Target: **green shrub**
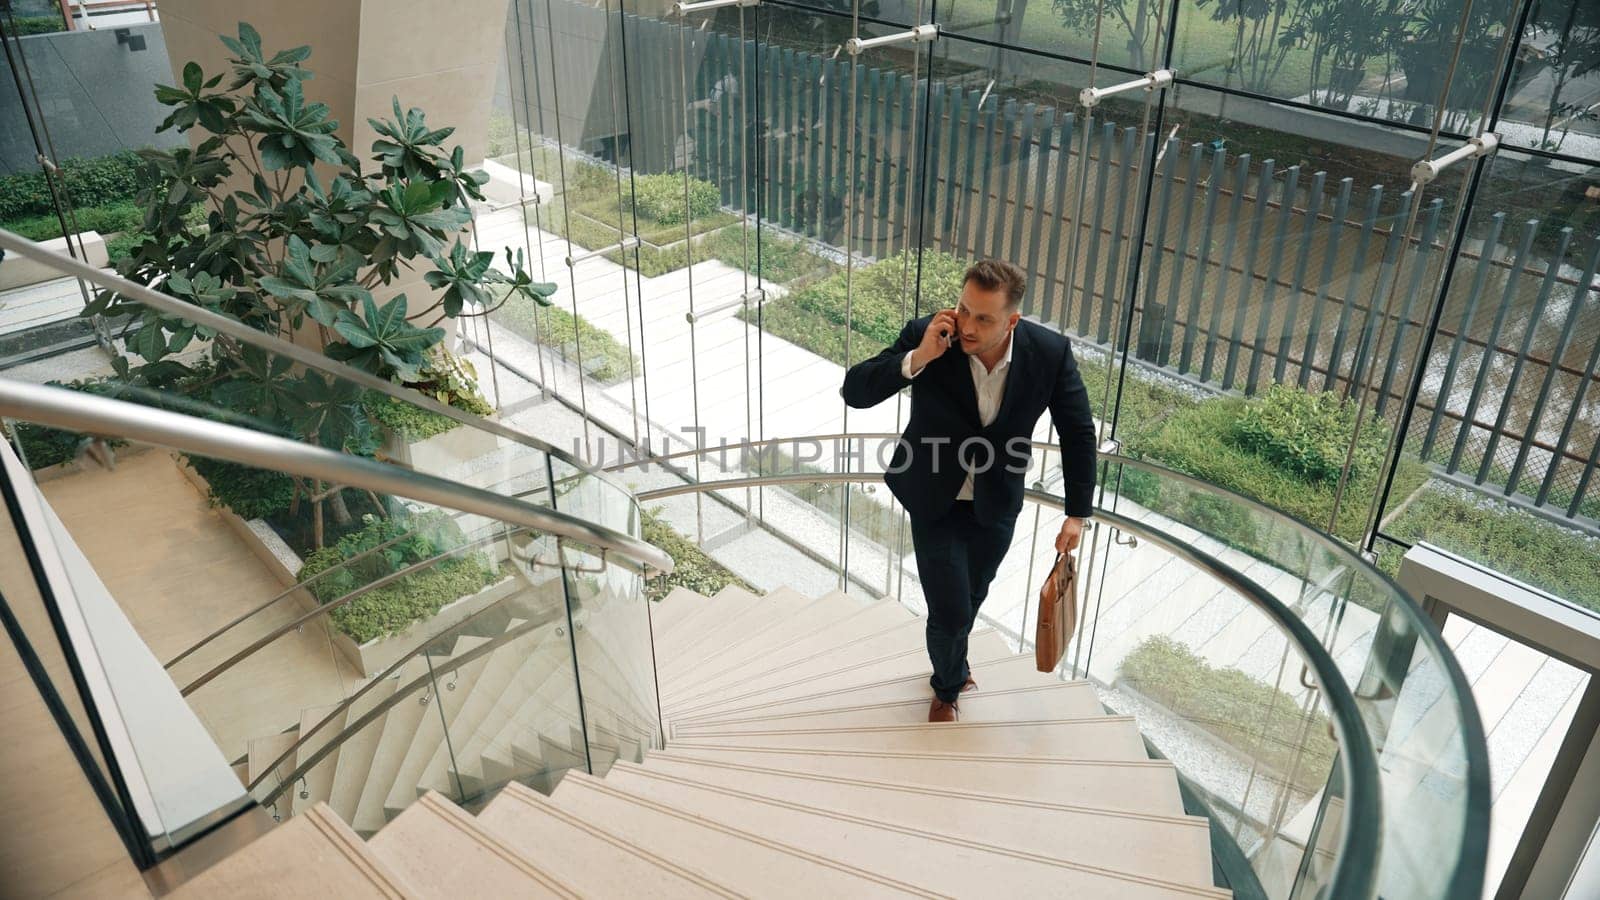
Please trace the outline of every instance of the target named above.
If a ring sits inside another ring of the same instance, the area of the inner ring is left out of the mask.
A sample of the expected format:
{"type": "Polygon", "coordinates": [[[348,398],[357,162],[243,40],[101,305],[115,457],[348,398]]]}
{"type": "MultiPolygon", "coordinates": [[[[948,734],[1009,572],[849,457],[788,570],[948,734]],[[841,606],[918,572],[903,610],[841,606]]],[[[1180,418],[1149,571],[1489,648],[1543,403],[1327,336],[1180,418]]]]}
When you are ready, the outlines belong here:
{"type": "Polygon", "coordinates": [[[374,392],[369,392],[363,399],[363,407],[374,420],[408,443],[426,439],[452,430],[460,424],[454,420],[416,405],[374,392]]]}
{"type": "MultiPolygon", "coordinates": [[[[1600,613],[1600,539],[1566,528],[1469,489],[1434,481],[1421,490],[1387,527],[1388,534],[1408,542],[1425,541],[1468,558],[1478,560],[1502,573],[1600,613]]],[[[1381,542],[1380,566],[1392,575],[1397,574],[1402,550],[1381,542]]]]}
{"type": "MultiPolygon", "coordinates": [[[[1254,499],[1302,519],[1318,529],[1326,529],[1332,508],[1336,482],[1313,481],[1269,462],[1234,441],[1234,429],[1249,402],[1237,397],[1218,397],[1181,409],[1169,416],[1154,433],[1128,449],[1130,453],[1254,499]]],[[[1350,480],[1334,533],[1352,544],[1358,542],[1365,528],[1368,502],[1377,489],[1376,470],[1369,470],[1350,480]]],[[[1273,547],[1291,532],[1280,528],[1272,534],[1246,541],[1247,535],[1214,535],[1253,555],[1283,564],[1289,557],[1277,556],[1273,547]]],[[[1166,484],[1155,510],[1181,520],[1193,517],[1187,506],[1195,491],[1166,484]]],[[[1426,468],[1408,456],[1402,459],[1393,490],[1397,496],[1407,496],[1427,479],[1426,468]]],[[[1366,430],[1381,434],[1384,425],[1366,430]]]]}
{"type": "Polygon", "coordinates": [[[30,423],[16,422],[13,427],[20,454],[32,471],[73,460],[86,437],[76,432],[63,431],[30,423]]]}
{"type": "Polygon", "coordinates": [[[591,378],[603,384],[611,384],[630,377],[639,367],[638,359],[608,333],[580,318],[575,320],[570,313],[553,307],[541,308],[525,298],[515,296],[497,310],[495,321],[528,339],[555,348],[576,361],[575,337],[580,334],[584,367],[591,378]]]}
{"type": "MultiPolygon", "coordinates": [[[[495,410],[479,393],[475,370],[469,362],[440,350],[432,355],[419,371],[420,381],[406,385],[454,408],[480,417],[489,415],[495,410]]],[[[456,428],[461,423],[451,418],[384,394],[369,392],[362,397],[363,408],[372,419],[407,442],[413,442],[435,436],[456,428]]]]}
{"type": "MultiPolygon", "coordinates": [[[[321,603],[328,603],[370,583],[465,544],[465,539],[455,521],[441,511],[387,517],[366,516],[363,528],[308,556],[297,577],[302,584],[330,569],[335,570],[311,584],[308,589],[321,603]],[[347,561],[396,538],[400,540],[355,562],[347,561]]],[[[413,623],[427,618],[453,601],[480,591],[500,577],[492,561],[482,553],[466,552],[437,562],[365,594],[328,613],[335,625],[359,644],[386,635],[397,634],[413,623]]]]}
{"type": "Polygon", "coordinates": [[[260,469],[224,461],[189,455],[188,462],[209,484],[211,505],[227,507],[241,518],[247,520],[268,517],[287,509],[294,498],[294,483],[290,476],[277,471],[260,469]]]}
{"type": "Polygon", "coordinates": [[[804,242],[782,235],[774,229],[763,226],[759,232],[759,247],[756,231],[734,224],[717,231],[702,246],[701,251],[705,256],[717,259],[736,269],[748,269],[767,283],[788,285],[800,279],[831,275],[838,267],[830,260],[811,251],[804,242]]]}
{"type": "MultiPolygon", "coordinates": [[[[1233,425],[1232,436],[1239,445],[1283,469],[1314,481],[1337,480],[1344,464],[1357,418],[1358,404],[1334,392],[1306,392],[1284,384],[1273,384],[1261,395],[1249,401],[1233,425]]],[[[1374,472],[1381,466],[1388,432],[1375,416],[1362,429],[1351,465],[1352,477],[1374,472]]]]}
{"type": "Polygon", "coordinates": [[[116,235],[105,242],[109,261],[114,268],[117,262],[132,255],[143,242],[145,237],[142,233],[135,231],[129,231],[116,235]]]}
{"type": "Polygon", "coordinates": [[[22,36],[61,32],[66,30],[64,21],[60,15],[42,15],[40,16],[19,16],[14,19],[15,35],[22,36]]]}
{"type": "MultiPolygon", "coordinates": [[[[74,460],[87,438],[82,434],[19,421],[13,425],[20,455],[32,471],[74,460]]],[[[118,384],[105,380],[78,380],[68,383],[53,381],[46,382],[49,386],[62,387],[99,395],[107,395],[117,392],[118,384]]],[[[127,445],[125,440],[111,439],[107,444],[113,448],[127,445]]],[[[126,398],[137,401],[136,396],[126,398]]]]}
{"type": "Polygon", "coordinates": [[[1186,646],[1160,634],[1139,644],[1121,661],[1119,680],[1169,709],[1189,723],[1210,733],[1231,748],[1275,771],[1279,782],[1291,779],[1296,790],[1313,794],[1325,786],[1338,746],[1329,735],[1327,715],[1314,708],[1307,723],[1300,704],[1289,695],[1234,668],[1216,669],[1186,646]]]}
{"type": "Polygon", "coordinates": [[[716,213],[720,207],[720,196],[715,184],[689,177],[686,197],[685,176],[681,174],[660,173],[649,175],[635,175],[633,179],[632,207],[640,216],[660,225],[679,225],[716,213]]]}
{"type": "Polygon", "coordinates": [[[651,510],[641,510],[642,537],[645,541],[665,551],[674,562],[674,573],[645,582],[647,597],[652,600],[660,600],[677,587],[684,587],[709,597],[730,584],[758,594],[756,589],[713,560],[691,541],[681,535],[661,517],[661,506],[651,510]]]}
{"type": "MultiPolygon", "coordinates": [[[[155,170],[134,151],[121,152],[91,159],[70,158],[61,164],[62,179],[74,207],[81,210],[134,200],[141,189],[155,183],[155,170]]],[[[14,174],[0,178],[0,222],[53,214],[55,207],[49,185],[43,171],[14,174]]]]}
{"type": "MultiPolygon", "coordinates": [[[[871,357],[896,340],[906,321],[914,315],[911,293],[918,290],[915,258],[907,270],[904,253],[858,268],[850,274],[848,293],[843,270],[805,287],[783,299],[763,305],[760,319],[765,330],[844,366],[871,357]],[[845,327],[848,319],[851,333],[849,360],[845,358],[845,327]]],[[[958,257],[928,250],[922,254],[921,289],[923,314],[954,305],[961,291],[961,279],[967,264],[958,257]]],[[[754,322],[755,310],[740,310],[739,317],[754,322]]]]}
{"type": "MultiPolygon", "coordinates": [[[[104,235],[130,233],[136,235],[141,231],[143,220],[143,211],[136,203],[125,201],[120,201],[105,206],[81,208],[76,209],[68,224],[76,224],[78,231],[94,231],[104,235]]],[[[44,241],[59,237],[63,234],[60,218],[52,212],[47,214],[28,217],[5,222],[3,227],[31,240],[44,241]]]]}

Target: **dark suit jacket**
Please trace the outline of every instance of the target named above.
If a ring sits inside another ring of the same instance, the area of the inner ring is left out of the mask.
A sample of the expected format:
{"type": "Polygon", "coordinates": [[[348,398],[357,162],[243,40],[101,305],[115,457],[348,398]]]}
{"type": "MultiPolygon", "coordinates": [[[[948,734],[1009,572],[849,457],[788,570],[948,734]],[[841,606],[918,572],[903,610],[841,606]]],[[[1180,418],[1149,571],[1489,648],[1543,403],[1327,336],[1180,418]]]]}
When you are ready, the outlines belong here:
{"type": "Polygon", "coordinates": [[[1066,337],[1038,324],[1021,319],[1012,332],[1012,358],[998,415],[990,426],[982,426],[969,361],[959,347],[948,350],[910,380],[901,375],[902,358],[919,345],[932,315],[909,321],[894,345],[848,369],[840,394],[854,408],[871,408],[910,384],[912,388],[909,421],[886,471],[885,482],[911,515],[937,520],[950,510],[967,473],[957,453],[969,438],[985,439],[994,454],[994,463],[983,469],[988,453],[982,440],[969,442],[963,458],[975,469],[973,495],[975,517],[985,525],[1015,516],[1022,507],[1026,461],[1032,450],[1026,445],[1042,412],[1048,407],[1061,440],[1066,514],[1087,517],[1092,511],[1096,464],[1096,434],[1088,396],[1066,337]]]}

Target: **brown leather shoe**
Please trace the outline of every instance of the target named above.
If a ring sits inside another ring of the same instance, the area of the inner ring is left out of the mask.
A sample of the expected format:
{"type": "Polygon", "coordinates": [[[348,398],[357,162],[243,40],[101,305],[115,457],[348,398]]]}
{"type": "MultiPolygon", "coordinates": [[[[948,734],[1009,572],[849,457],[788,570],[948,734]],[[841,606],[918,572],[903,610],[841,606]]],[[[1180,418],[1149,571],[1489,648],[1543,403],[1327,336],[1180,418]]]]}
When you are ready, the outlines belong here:
{"type": "Polygon", "coordinates": [[[978,686],[974,679],[969,674],[960,690],[963,693],[974,691],[978,689],[978,686]]]}
{"type": "Polygon", "coordinates": [[[930,706],[928,721],[932,723],[943,722],[954,722],[958,720],[959,714],[957,703],[947,703],[934,696],[930,706]]]}

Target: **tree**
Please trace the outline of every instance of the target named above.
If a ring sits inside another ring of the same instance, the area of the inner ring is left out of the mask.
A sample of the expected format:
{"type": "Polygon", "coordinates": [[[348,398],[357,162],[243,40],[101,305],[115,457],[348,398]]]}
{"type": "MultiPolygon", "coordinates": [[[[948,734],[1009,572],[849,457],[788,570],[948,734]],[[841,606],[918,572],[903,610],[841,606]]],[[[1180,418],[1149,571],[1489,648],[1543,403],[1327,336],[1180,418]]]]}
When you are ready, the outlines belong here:
{"type": "MultiPolygon", "coordinates": [[[[1146,48],[1156,30],[1157,23],[1164,6],[1164,0],[1052,0],[1053,6],[1062,16],[1065,23],[1092,36],[1102,9],[1105,15],[1120,23],[1128,38],[1126,45],[1128,57],[1124,62],[1130,67],[1142,70],[1149,70],[1146,48]]],[[[1102,27],[1102,41],[1106,31],[1102,27]]]]}
{"type": "MultiPolygon", "coordinates": [[[[140,151],[159,173],[155,184],[141,193],[144,241],[117,266],[122,276],[277,337],[314,334],[329,356],[400,384],[434,383],[433,371],[445,365],[443,320],[489,313],[493,288],[547,305],[556,285],[534,283],[524,268],[521,253],[506,252],[507,273],[493,267],[494,254],[470,250],[463,237],[486,174],[465,168],[462,148],[443,149],[452,128],[431,129],[420,109],[403,110],[395,98],[393,120],[369,120],[378,135],[367,170],[338,137],[327,106],[305,98],[307,46],[268,54],[252,26],[240,23],[238,36],[221,39],[231,52],[232,81],[220,90],[223,75],[208,76],[194,61],[183,66],[181,84],[156,88],[157,101],[173,109],[160,128],[200,134],[193,148],[140,151]],[[417,267],[438,297],[416,312],[391,285],[417,267]]],[[[358,385],[315,372],[295,370],[287,360],[106,291],[83,313],[126,316],[122,336],[129,351],[166,373],[187,368],[168,358],[198,339],[211,339],[209,367],[191,386],[207,408],[220,407],[261,427],[344,452],[371,454],[377,443],[358,385]]],[[[295,503],[312,502],[317,545],[322,543],[322,502],[328,500],[340,521],[348,519],[336,486],[297,482],[295,503]]],[[[137,377],[122,358],[117,368],[124,377],[137,377]]]]}
{"type": "Polygon", "coordinates": [[[1461,131],[1484,108],[1499,73],[1508,3],[1483,0],[1420,0],[1409,8],[1395,52],[1406,77],[1403,98],[1417,104],[1412,116],[1414,124],[1430,124],[1430,110],[1442,105],[1446,112],[1444,127],[1461,131]],[[1459,53],[1449,85],[1444,84],[1459,42],[1459,53]],[[1463,4],[1468,4],[1466,22],[1462,22],[1463,4]]]}
{"type": "Polygon", "coordinates": [[[1300,46],[1300,32],[1292,26],[1304,16],[1309,0],[1194,0],[1197,8],[1203,9],[1214,4],[1211,16],[1214,21],[1235,24],[1233,53],[1228,69],[1228,79],[1238,76],[1241,87],[1260,92],[1269,92],[1290,51],[1300,46]]]}
{"type": "Polygon", "coordinates": [[[1546,0],[1537,4],[1531,14],[1517,76],[1520,88],[1542,75],[1548,75],[1552,83],[1545,97],[1541,144],[1545,149],[1559,150],[1575,122],[1595,119],[1595,109],[1585,104],[1565,101],[1562,94],[1574,81],[1600,72],[1600,5],[1589,0],[1546,0]],[[1559,127],[1560,137],[1552,140],[1551,135],[1559,127]]]}
{"type": "Polygon", "coordinates": [[[1346,108],[1364,76],[1367,63],[1373,58],[1389,53],[1402,31],[1403,18],[1399,0],[1306,0],[1302,14],[1286,30],[1283,38],[1311,46],[1311,87],[1322,89],[1321,106],[1346,108]]]}

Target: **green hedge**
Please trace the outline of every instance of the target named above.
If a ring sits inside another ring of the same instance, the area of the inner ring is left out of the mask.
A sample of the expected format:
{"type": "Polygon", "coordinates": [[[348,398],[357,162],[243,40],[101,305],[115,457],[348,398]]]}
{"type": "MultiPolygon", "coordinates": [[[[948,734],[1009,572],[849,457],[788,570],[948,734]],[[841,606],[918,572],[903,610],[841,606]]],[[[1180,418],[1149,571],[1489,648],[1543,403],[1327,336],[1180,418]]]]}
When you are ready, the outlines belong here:
{"type": "Polygon", "coordinates": [[[188,460],[198,474],[204,478],[210,487],[210,503],[215,506],[224,506],[245,520],[268,517],[288,509],[294,498],[294,482],[290,476],[278,471],[259,469],[224,461],[189,455],[188,460]]]}
{"type": "Polygon", "coordinates": [[[660,601],[676,587],[684,587],[709,597],[730,584],[754,593],[759,591],[713,560],[691,541],[681,535],[661,517],[662,507],[641,511],[642,536],[645,541],[665,551],[674,561],[674,573],[645,582],[647,598],[660,601]]]}
{"type": "MultiPolygon", "coordinates": [[[[1233,425],[1233,442],[1281,468],[1315,482],[1337,480],[1344,465],[1357,420],[1358,404],[1334,391],[1306,392],[1285,384],[1274,384],[1250,401],[1233,425]]],[[[1381,467],[1389,430],[1373,415],[1361,431],[1350,468],[1357,476],[1374,473],[1381,467]]]]}
{"type": "MultiPolygon", "coordinates": [[[[448,432],[462,424],[453,419],[378,392],[369,392],[362,399],[363,408],[372,419],[407,442],[414,442],[448,432]]],[[[452,406],[480,416],[487,415],[494,410],[479,397],[453,397],[452,406]]]]}
{"type": "MultiPolygon", "coordinates": [[[[765,304],[760,315],[764,330],[844,366],[872,357],[897,339],[907,319],[913,316],[910,292],[918,290],[916,260],[912,259],[908,270],[903,253],[849,272],[849,291],[843,270],[805,287],[783,299],[765,304]],[[848,363],[845,356],[846,321],[851,333],[848,363]]],[[[921,282],[922,314],[955,305],[967,263],[958,257],[934,251],[923,252],[921,282]]],[[[754,310],[742,310],[740,317],[754,322],[754,310]]]]}
{"type": "MultiPolygon", "coordinates": [[[[156,182],[154,169],[133,151],[123,151],[92,159],[71,158],[61,164],[62,178],[75,208],[81,210],[134,200],[141,189],[156,182]]],[[[0,176],[0,222],[53,214],[55,208],[50,188],[43,171],[0,176]]]]}
{"type": "Polygon", "coordinates": [[[541,308],[531,300],[519,295],[510,298],[494,315],[495,321],[528,339],[560,350],[566,345],[574,343],[576,336],[580,334],[584,366],[589,372],[590,377],[603,384],[611,384],[631,377],[631,372],[640,371],[638,359],[608,333],[556,307],[541,308]]]}
{"type": "MultiPolygon", "coordinates": [[[[1388,526],[1388,533],[1407,542],[1425,541],[1490,566],[1503,573],[1600,613],[1600,539],[1555,524],[1472,490],[1435,481],[1423,488],[1388,526]]],[[[1403,550],[1381,542],[1380,566],[1392,575],[1397,574],[1403,550]]]]}
{"type": "Polygon", "coordinates": [[[1301,707],[1291,696],[1234,668],[1215,668],[1186,646],[1165,636],[1155,636],[1141,643],[1124,658],[1119,669],[1119,680],[1169,709],[1190,724],[1209,733],[1247,757],[1260,760],[1265,767],[1275,771],[1279,782],[1290,779],[1298,792],[1314,793],[1325,786],[1338,747],[1329,734],[1327,716],[1318,709],[1310,711],[1311,722],[1305,722],[1301,707]]]}
{"type": "Polygon", "coordinates": [[[641,216],[661,225],[683,225],[687,221],[694,221],[718,212],[720,205],[720,196],[716,186],[702,179],[688,178],[685,188],[685,176],[680,173],[661,173],[648,175],[634,175],[633,180],[632,208],[641,216]]]}
{"type": "MultiPolygon", "coordinates": [[[[340,539],[337,543],[310,554],[297,577],[302,583],[394,538],[410,535],[385,549],[345,566],[312,584],[309,592],[325,604],[358,588],[466,543],[455,522],[441,511],[384,518],[366,516],[365,527],[340,539]]],[[[446,605],[481,590],[498,579],[500,574],[490,559],[481,553],[469,553],[444,559],[365,594],[328,614],[336,626],[358,643],[401,632],[412,623],[426,619],[446,605]]]]}
{"type": "MultiPolygon", "coordinates": [[[[1314,482],[1241,445],[1235,438],[1238,423],[1246,414],[1252,402],[1236,397],[1219,397],[1180,409],[1165,420],[1161,428],[1128,448],[1129,453],[1255,499],[1296,516],[1319,528],[1325,528],[1333,508],[1336,480],[1314,482]]],[[[1352,544],[1359,540],[1365,528],[1369,501],[1378,488],[1375,469],[1359,473],[1350,480],[1334,533],[1352,544]]],[[[1407,496],[1427,479],[1427,470],[1419,461],[1403,457],[1392,491],[1396,496],[1407,496]]],[[[1215,535],[1250,553],[1264,547],[1257,536],[1241,533],[1215,535]]],[[[1178,490],[1155,508],[1172,516],[1191,491],[1178,490]]],[[[1381,428],[1367,428],[1368,432],[1381,437],[1381,428]]]]}
{"type": "MultiPolygon", "coordinates": [[[[76,208],[68,225],[75,223],[78,231],[94,231],[104,235],[131,233],[136,241],[143,239],[139,233],[143,226],[143,209],[132,201],[120,201],[105,206],[76,208]]],[[[0,226],[31,240],[44,241],[59,237],[63,234],[60,218],[53,212],[45,214],[5,221],[0,226]]]]}
{"type": "Polygon", "coordinates": [[[716,231],[702,246],[702,252],[736,269],[745,269],[748,263],[751,272],[767,283],[787,285],[800,280],[828,276],[838,270],[837,264],[811,251],[804,242],[782,235],[774,229],[762,226],[759,233],[759,247],[756,232],[737,223],[716,231]]]}
{"type": "Polygon", "coordinates": [[[60,15],[43,15],[39,16],[19,16],[14,19],[15,32],[16,36],[25,36],[61,32],[66,30],[64,21],[60,15]]]}

